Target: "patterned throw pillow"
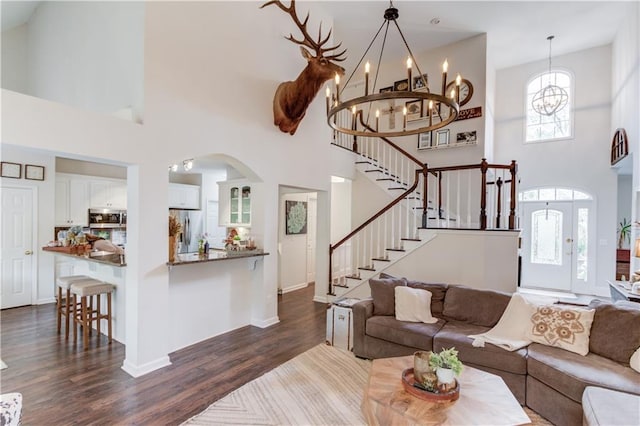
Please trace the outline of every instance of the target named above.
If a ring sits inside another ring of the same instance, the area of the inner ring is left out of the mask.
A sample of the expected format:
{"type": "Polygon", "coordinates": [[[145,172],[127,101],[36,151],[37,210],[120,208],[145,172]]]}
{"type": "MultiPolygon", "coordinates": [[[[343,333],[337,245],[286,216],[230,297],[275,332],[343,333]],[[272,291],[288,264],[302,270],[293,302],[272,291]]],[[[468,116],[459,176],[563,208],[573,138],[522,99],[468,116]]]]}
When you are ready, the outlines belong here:
{"type": "Polygon", "coordinates": [[[585,356],[589,351],[589,337],[592,323],[594,318],[595,310],[591,310],[578,308],[569,308],[556,305],[551,306],[547,305],[537,307],[531,317],[531,326],[528,337],[535,342],[550,346],[558,347],[585,356]]]}

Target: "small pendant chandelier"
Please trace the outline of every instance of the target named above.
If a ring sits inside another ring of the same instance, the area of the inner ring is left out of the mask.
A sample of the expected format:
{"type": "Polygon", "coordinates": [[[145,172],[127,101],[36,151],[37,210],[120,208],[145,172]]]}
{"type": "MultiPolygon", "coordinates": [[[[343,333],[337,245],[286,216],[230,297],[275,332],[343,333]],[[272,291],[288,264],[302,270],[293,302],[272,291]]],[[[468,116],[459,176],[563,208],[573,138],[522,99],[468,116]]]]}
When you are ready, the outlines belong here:
{"type": "Polygon", "coordinates": [[[552,35],[547,37],[549,41],[549,68],[547,76],[549,80],[548,86],[544,87],[533,96],[532,103],[532,107],[538,114],[548,116],[554,115],[568,104],[568,94],[564,89],[551,83],[551,43],[555,36],[552,35]]]}
{"type": "Polygon", "coordinates": [[[459,113],[461,78],[459,74],[455,80],[447,82],[448,62],[445,58],[442,68],[442,88],[440,94],[432,93],[425,78],[426,74],[422,73],[397,22],[398,11],[390,1],[389,7],[385,10],[383,22],[345,84],[341,86],[339,76],[336,75],[334,91],[327,87],[326,93],[327,124],[336,132],[356,136],[381,137],[390,137],[414,135],[442,128],[455,120],[459,113]],[[376,85],[390,25],[396,28],[408,53],[406,64],[406,84],[391,91],[383,91],[377,93],[376,85]],[[343,99],[342,92],[361,65],[377,38],[383,33],[382,45],[378,58],[378,64],[373,77],[373,84],[370,89],[369,79],[371,65],[368,61],[364,67],[365,83],[363,96],[357,96],[351,99],[343,99]],[[380,125],[380,113],[389,115],[402,114],[403,123],[397,129],[394,124],[388,128],[380,125]],[[408,105],[418,105],[420,125],[415,126],[407,126],[408,105]],[[412,80],[412,70],[414,67],[419,74],[412,80]],[[401,101],[400,105],[395,104],[396,100],[401,101]]]}

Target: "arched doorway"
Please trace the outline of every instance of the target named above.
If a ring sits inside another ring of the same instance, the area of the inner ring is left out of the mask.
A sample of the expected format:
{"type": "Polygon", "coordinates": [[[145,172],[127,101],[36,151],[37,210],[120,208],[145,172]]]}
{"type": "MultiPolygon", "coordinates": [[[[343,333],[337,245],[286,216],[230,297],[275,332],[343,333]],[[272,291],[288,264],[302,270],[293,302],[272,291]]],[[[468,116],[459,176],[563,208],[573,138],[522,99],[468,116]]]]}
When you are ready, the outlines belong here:
{"type": "Polygon", "coordinates": [[[595,234],[595,204],[592,195],[576,189],[555,187],[527,189],[519,193],[519,198],[522,222],[522,243],[521,248],[522,264],[521,283],[522,287],[586,294],[594,294],[595,272],[595,245],[593,241],[595,234]]]}

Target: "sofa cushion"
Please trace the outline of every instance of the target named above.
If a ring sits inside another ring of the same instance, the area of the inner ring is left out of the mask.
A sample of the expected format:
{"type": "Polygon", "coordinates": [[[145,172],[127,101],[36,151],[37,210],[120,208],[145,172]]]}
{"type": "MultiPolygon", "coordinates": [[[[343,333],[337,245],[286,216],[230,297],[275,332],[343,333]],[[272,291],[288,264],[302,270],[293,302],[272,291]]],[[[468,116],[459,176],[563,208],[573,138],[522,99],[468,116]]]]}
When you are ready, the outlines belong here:
{"type": "Polygon", "coordinates": [[[407,281],[403,278],[391,278],[375,279],[369,279],[369,283],[371,291],[371,296],[373,299],[374,310],[373,311],[374,315],[395,315],[395,295],[394,290],[396,286],[405,286],[407,281]]]}
{"type": "Polygon", "coordinates": [[[531,325],[528,336],[532,341],[547,345],[558,347],[582,355],[586,355],[589,351],[589,337],[595,311],[594,309],[586,309],[557,305],[545,305],[536,307],[534,312],[531,317],[531,325]]]}
{"type": "Polygon", "coordinates": [[[368,319],[366,323],[366,334],[386,341],[423,350],[432,350],[433,346],[433,337],[444,325],[445,321],[439,319],[436,323],[430,324],[399,321],[392,316],[375,316],[368,319]]]}
{"type": "Polygon", "coordinates": [[[446,348],[454,347],[458,350],[460,360],[463,362],[509,372],[517,374],[526,374],[527,357],[527,349],[523,348],[516,351],[507,351],[492,344],[488,343],[483,347],[476,347],[472,346],[473,339],[469,338],[468,335],[478,334],[486,332],[490,328],[461,322],[451,321],[444,325],[434,338],[433,346],[435,351],[439,351],[446,348]]]}
{"type": "Polygon", "coordinates": [[[476,289],[463,286],[458,286],[450,285],[445,294],[443,314],[446,318],[458,321],[486,327],[493,327],[501,317],[509,302],[511,295],[507,293],[497,291],[476,289]]]}
{"type": "Polygon", "coordinates": [[[592,325],[589,346],[589,351],[624,364],[628,364],[632,355],[640,346],[640,304],[635,303],[630,304],[604,302],[596,299],[590,303],[589,308],[595,310],[594,320],[592,325]]]}
{"type": "Polygon", "coordinates": [[[602,356],[592,353],[582,356],[559,348],[533,343],[528,347],[527,370],[528,374],[576,402],[580,402],[585,386],[597,386],[634,394],[640,394],[640,375],[631,369],[602,356]]]}
{"type": "Polygon", "coordinates": [[[431,311],[432,315],[437,316],[441,316],[443,311],[444,305],[444,301],[447,290],[449,286],[443,283],[431,283],[419,281],[407,280],[407,284],[409,287],[421,289],[431,292],[432,296],[431,301],[431,311]]]}
{"type": "Polygon", "coordinates": [[[431,299],[432,295],[429,291],[405,286],[397,286],[395,289],[395,317],[397,320],[413,322],[434,323],[438,320],[432,317],[431,312],[431,299]]]}
{"type": "Polygon", "coordinates": [[[640,425],[640,396],[590,386],[585,389],[582,397],[583,415],[583,425],[588,426],[631,425],[640,425]]]}

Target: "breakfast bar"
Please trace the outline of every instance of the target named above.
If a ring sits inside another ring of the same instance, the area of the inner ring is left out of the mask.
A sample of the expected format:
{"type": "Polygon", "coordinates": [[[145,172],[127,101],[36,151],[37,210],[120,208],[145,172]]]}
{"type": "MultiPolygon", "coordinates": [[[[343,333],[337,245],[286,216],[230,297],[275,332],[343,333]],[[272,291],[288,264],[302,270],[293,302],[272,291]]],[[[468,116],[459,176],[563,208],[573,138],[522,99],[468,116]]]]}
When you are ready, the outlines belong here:
{"type": "MultiPolygon", "coordinates": [[[[102,251],[89,251],[75,247],[50,247],[46,246],[41,249],[56,256],[56,277],[72,275],[86,275],[92,278],[115,285],[115,290],[112,295],[113,310],[112,314],[113,320],[113,339],[125,344],[125,332],[126,328],[125,317],[126,283],[126,260],[125,255],[102,251]]],[[[106,320],[102,326],[102,330],[107,330],[106,320]]]]}

